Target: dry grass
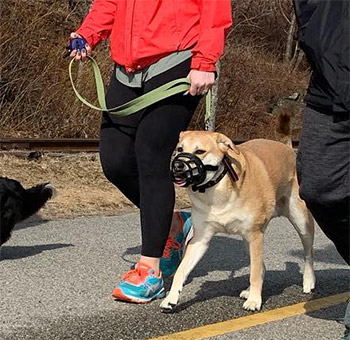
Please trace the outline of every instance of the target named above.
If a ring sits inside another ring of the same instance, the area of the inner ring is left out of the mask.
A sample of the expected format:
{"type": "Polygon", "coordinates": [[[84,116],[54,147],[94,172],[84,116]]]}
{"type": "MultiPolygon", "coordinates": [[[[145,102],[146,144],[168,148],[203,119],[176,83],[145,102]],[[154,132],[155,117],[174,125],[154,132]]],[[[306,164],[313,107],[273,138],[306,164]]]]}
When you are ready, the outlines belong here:
{"type": "MultiPolygon", "coordinates": [[[[0,91],[0,136],[7,137],[91,137],[96,135],[100,117],[94,112],[89,111],[76,100],[69,84],[67,70],[69,60],[63,60],[62,57],[69,33],[73,28],[78,26],[81,19],[75,12],[70,10],[68,1],[36,1],[8,0],[0,5],[1,17],[7,19],[0,21],[0,77],[1,83],[6,84],[7,88],[0,91]],[[5,98],[9,88],[11,92],[11,98],[5,98]]],[[[101,44],[99,54],[99,62],[108,74],[108,50],[105,44],[101,44]]],[[[86,88],[86,94],[91,97],[94,89],[91,85],[86,88]]],[[[88,72],[86,82],[91,82],[91,76],[88,72]]]]}
{"type": "MultiPolygon", "coordinates": [[[[70,155],[52,156],[46,154],[38,161],[30,161],[26,159],[12,156],[0,156],[0,176],[9,177],[20,181],[25,188],[43,182],[51,182],[57,189],[58,196],[53,200],[48,202],[46,206],[41,210],[40,215],[45,218],[53,219],[83,216],[110,215],[118,215],[137,210],[113,185],[106,180],[102,172],[99,160],[98,155],[94,154],[80,154],[70,155]]],[[[182,190],[178,190],[176,207],[180,208],[189,207],[189,202],[186,193],[182,190]]]]}
{"type": "MultiPolygon", "coordinates": [[[[0,137],[98,137],[99,127],[99,114],[83,106],[74,96],[69,83],[67,71],[68,61],[61,58],[70,31],[78,27],[92,0],[64,0],[60,1],[46,0],[8,0],[0,3],[0,16],[7,19],[0,22],[0,137]]],[[[234,0],[233,5],[235,25],[228,39],[226,53],[223,62],[220,89],[220,105],[218,115],[218,129],[233,137],[271,136],[272,119],[269,113],[277,98],[293,92],[300,87],[306,87],[308,75],[304,68],[291,72],[289,65],[283,61],[289,23],[292,10],[290,0],[234,0]]],[[[77,66],[78,70],[77,74],[79,87],[88,98],[95,98],[94,89],[90,72],[77,66]]],[[[107,84],[112,64],[108,56],[108,47],[106,43],[100,46],[96,54],[107,84]]],[[[191,127],[203,128],[202,118],[197,113],[191,127]]]]}
{"type": "MultiPolygon", "coordinates": [[[[88,138],[98,137],[100,115],[85,107],[75,98],[70,86],[67,73],[68,61],[61,58],[69,33],[77,28],[93,0],[0,0],[0,16],[6,20],[0,20],[0,137],[53,137],[88,138]]],[[[273,137],[274,120],[271,111],[278,98],[292,93],[298,88],[306,88],[309,75],[304,63],[299,70],[291,70],[290,65],[283,60],[292,8],[290,0],[234,0],[233,5],[235,25],[227,41],[226,53],[222,62],[217,123],[217,129],[234,138],[273,137]]],[[[57,157],[46,155],[38,162],[7,156],[0,157],[0,175],[18,179],[25,187],[50,180],[58,189],[58,196],[43,209],[42,214],[50,218],[122,213],[136,209],[103,176],[97,155],[87,154],[57,157]]],[[[91,72],[77,65],[77,84],[87,98],[95,98],[91,72]]],[[[95,53],[107,84],[112,64],[109,58],[108,43],[103,43],[95,53]]],[[[202,111],[200,107],[191,124],[191,128],[203,128],[202,111]]],[[[189,206],[188,200],[183,191],[177,191],[178,207],[189,206]]]]}
{"type": "Polygon", "coordinates": [[[273,108],[279,98],[287,96],[294,92],[299,88],[304,88],[307,86],[309,75],[307,71],[296,71],[292,73],[284,66],[282,62],[276,60],[273,55],[266,52],[262,54],[257,50],[242,46],[227,53],[223,63],[222,72],[222,76],[219,93],[219,101],[217,125],[217,129],[233,138],[244,138],[248,139],[257,138],[273,138],[274,132],[275,116],[271,114],[273,108]],[[236,60],[239,60],[239,64],[235,66],[236,60]]]}
{"type": "MultiPolygon", "coordinates": [[[[288,96],[299,89],[306,89],[310,75],[305,62],[296,69],[291,68],[289,63],[283,60],[292,11],[292,2],[288,0],[233,0],[234,20],[235,24],[227,40],[226,51],[222,61],[219,92],[218,108],[216,126],[218,131],[225,133],[232,138],[242,139],[262,138],[273,138],[274,132],[275,117],[271,113],[279,98],[288,96]]],[[[203,109],[198,111],[191,128],[203,128],[203,109]]]]}

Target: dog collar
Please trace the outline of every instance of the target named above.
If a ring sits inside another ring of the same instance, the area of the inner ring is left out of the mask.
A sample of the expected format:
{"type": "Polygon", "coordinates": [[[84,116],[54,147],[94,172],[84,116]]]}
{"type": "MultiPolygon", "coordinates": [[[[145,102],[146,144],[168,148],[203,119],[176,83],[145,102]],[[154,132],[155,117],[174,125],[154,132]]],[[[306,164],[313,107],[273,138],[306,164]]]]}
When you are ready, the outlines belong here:
{"type": "Polygon", "coordinates": [[[195,193],[197,191],[201,193],[204,193],[206,189],[212,187],[221,181],[222,178],[228,173],[232,181],[234,182],[238,181],[239,178],[236,172],[232,166],[230,161],[228,157],[225,155],[222,161],[224,166],[224,168],[220,175],[214,180],[212,180],[202,185],[194,185],[193,184],[192,189],[195,193]]]}

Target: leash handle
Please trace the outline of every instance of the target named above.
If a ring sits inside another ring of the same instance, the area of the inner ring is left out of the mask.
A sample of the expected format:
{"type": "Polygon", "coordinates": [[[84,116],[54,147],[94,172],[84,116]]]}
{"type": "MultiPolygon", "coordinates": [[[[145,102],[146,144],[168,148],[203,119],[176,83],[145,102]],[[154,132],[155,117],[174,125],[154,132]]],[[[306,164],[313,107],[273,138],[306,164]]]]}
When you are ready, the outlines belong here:
{"type": "Polygon", "coordinates": [[[209,90],[206,95],[206,99],[205,97],[206,103],[206,108],[204,121],[205,129],[208,130],[209,128],[209,123],[211,115],[211,106],[212,96],[212,92],[213,91],[209,90]]]}
{"type": "Polygon", "coordinates": [[[75,50],[78,52],[76,53],[81,53],[84,49],[86,52],[86,48],[87,42],[84,38],[80,37],[76,38],[71,38],[70,41],[69,46],[66,47],[67,51],[66,50],[65,54],[61,57],[66,58],[70,55],[73,50],[75,50]]]}
{"type": "MultiPolygon", "coordinates": [[[[110,114],[123,117],[137,112],[151,105],[176,94],[186,92],[190,87],[190,80],[187,78],[180,78],[167,83],[141,96],[122,105],[108,109],[105,100],[105,93],[103,81],[101,73],[97,63],[92,57],[88,56],[87,57],[91,62],[93,69],[99,106],[99,107],[92,104],[80,95],[74,83],[72,72],[72,67],[75,59],[71,59],[69,66],[69,75],[73,90],[78,99],[87,106],[95,110],[109,112],[110,114]]],[[[211,90],[206,95],[206,111],[205,120],[207,121],[210,116],[210,112],[211,90]]]]}

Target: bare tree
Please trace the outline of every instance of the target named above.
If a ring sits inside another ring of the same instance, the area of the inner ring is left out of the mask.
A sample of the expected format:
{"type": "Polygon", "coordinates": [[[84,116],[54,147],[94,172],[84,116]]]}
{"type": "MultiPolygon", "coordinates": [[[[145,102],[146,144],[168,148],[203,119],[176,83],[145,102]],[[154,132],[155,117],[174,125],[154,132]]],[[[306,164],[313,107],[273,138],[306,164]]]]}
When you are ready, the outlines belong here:
{"type": "Polygon", "coordinates": [[[219,89],[220,73],[221,65],[220,61],[219,61],[216,68],[217,72],[217,78],[215,83],[211,91],[212,91],[211,100],[210,106],[211,114],[209,118],[205,123],[205,129],[209,131],[215,131],[215,126],[216,114],[218,105],[218,95],[219,89]]]}
{"type": "Polygon", "coordinates": [[[286,45],[283,57],[284,62],[289,65],[290,73],[297,69],[301,62],[303,58],[304,54],[300,47],[296,38],[297,31],[297,27],[296,18],[294,11],[293,10],[290,16],[291,17],[290,21],[286,16],[285,18],[289,23],[289,28],[287,34],[287,38],[286,45]]]}

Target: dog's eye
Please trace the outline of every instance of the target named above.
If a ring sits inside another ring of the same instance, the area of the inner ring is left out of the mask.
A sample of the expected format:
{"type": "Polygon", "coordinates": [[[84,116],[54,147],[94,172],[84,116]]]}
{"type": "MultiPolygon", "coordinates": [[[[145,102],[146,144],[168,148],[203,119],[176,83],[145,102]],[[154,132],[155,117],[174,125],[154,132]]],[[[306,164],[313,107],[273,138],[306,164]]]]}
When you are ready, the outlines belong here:
{"type": "Polygon", "coordinates": [[[196,150],[195,153],[195,154],[199,155],[202,154],[203,154],[207,151],[202,150],[198,149],[200,150],[196,150]]]}
{"type": "Polygon", "coordinates": [[[183,148],[182,147],[178,147],[177,150],[177,152],[183,152],[183,148]]]}

